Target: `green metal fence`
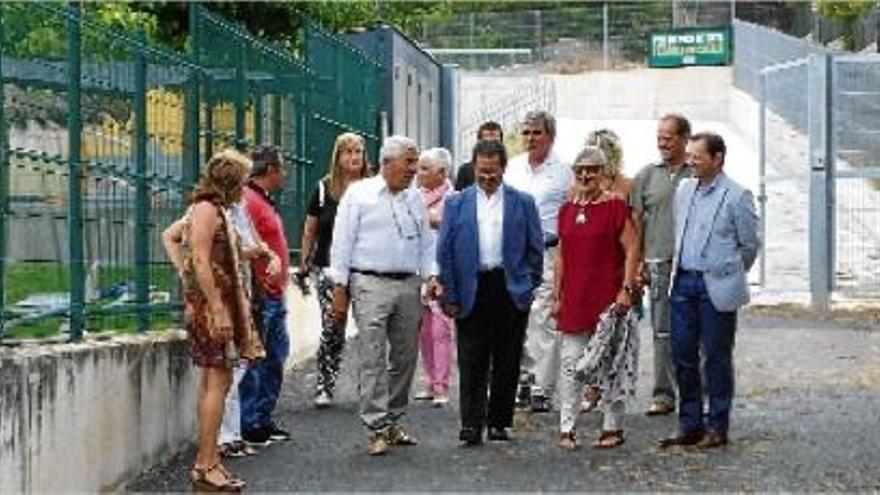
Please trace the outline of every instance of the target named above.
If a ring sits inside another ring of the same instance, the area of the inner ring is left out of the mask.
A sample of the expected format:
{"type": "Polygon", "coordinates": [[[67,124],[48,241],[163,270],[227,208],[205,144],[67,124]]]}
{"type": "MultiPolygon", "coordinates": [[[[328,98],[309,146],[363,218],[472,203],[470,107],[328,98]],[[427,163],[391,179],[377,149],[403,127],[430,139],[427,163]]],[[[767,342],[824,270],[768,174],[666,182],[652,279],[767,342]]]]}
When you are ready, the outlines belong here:
{"type": "Polygon", "coordinates": [[[77,4],[5,2],[0,5],[0,70],[3,82],[0,103],[0,269],[0,338],[52,336],[67,331],[73,340],[81,339],[84,331],[127,331],[169,327],[171,311],[179,305],[175,277],[161,247],[161,231],[185,210],[187,196],[198,175],[199,167],[212,153],[230,145],[245,149],[260,142],[279,146],[288,164],[288,183],[278,199],[291,247],[298,246],[305,203],[317,179],[325,174],[334,136],[345,129],[363,134],[375,152],[377,123],[384,108],[380,86],[382,67],[310,20],[304,20],[300,56],[274,45],[196,5],[190,5],[190,45],[186,54],[149,44],[142,36],[110,30],[89,20],[77,4]],[[21,42],[32,39],[50,40],[42,43],[21,42]]]}

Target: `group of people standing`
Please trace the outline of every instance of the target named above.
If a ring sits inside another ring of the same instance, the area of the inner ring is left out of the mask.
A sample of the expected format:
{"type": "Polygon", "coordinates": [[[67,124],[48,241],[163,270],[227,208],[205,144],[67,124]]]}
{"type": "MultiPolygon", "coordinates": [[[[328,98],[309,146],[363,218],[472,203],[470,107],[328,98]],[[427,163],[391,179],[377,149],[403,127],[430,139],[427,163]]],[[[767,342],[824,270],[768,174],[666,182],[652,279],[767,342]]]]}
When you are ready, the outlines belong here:
{"type": "MultiPolygon", "coordinates": [[[[322,324],[315,405],[332,405],[350,309],[360,333],[355,343],[360,418],[367,430],[369,455],[382,455],[394,446],[419,443],[402,424],[420,353],[425,375],[417,397],[441,406],[447,402],[453,354],[457,355],[460,391],[461,441],[466,445],[509,440],[516,401],[535,413],[559,410],[560,447],[575,449],[579,444],[575,424],[579,408],[599,407],[605,419],[595,447],[612,448],[624,444],[623,423],[627,401],[633,397],[639,359],[635,311],[648,287],[654,338],[655,383],[649,416],[679,412],[679,432],[660,445],[690,445],[709,448],[725,445],[733,390],[732,352],[738,307],[749,301],[745,276],[759,248],[752,195],[722,172],[727,148],[720,136],[709,133],[691,134],[688,120],[674,113],[660,118],[656,142],[662,161],[644,167],[632,181],[622,176],[622,142],[612,130],[591,132],[571,166],[553,151],[557,123],[552,115],[540,111],[527,114],[519,128],[526,151],[508,161],[501,126],[491,121],[480,127],[470,162],[459,167],[454,184],[450,153],[440,147],[423,151],[409,137],[391,136],[380,146],[378,174],[372,176],[362,137],[347,132],[336,139],[327,176],[315,186],[304,224],[299,272],[314,274],[322,324]],[[709,396],[709,416],[703,422],[703,391],[709,396]]],[[[241,425],[244,441],[288,438],[272,418],[288,347],[282,296],[287,277],[288,255],[280,220],[270,195],[284,180],[283,162],[275,149],[260,147],[248,158],[230,150],[219,153],[207,163],[186,215],[165,232],[166,247],[183,280],[188,329],[196,364],[202,368],[199,395],[199,449],[192,477],[196,484],[238,490],[245,485],[221,466],[218,433],[222,419],[241,425]],[[223,411],[223,400],[238,390],[242,411],[223,411]],[[232,371],[245,362],[247,372],[232,371]]]]}

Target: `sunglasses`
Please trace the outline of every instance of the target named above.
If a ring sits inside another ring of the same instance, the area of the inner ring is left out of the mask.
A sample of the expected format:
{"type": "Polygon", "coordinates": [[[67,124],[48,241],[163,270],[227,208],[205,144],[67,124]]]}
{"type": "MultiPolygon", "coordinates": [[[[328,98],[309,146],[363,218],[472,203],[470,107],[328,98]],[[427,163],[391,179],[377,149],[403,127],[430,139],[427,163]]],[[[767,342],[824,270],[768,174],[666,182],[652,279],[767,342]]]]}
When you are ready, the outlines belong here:
{"type": "Polygon", "coordinates": [[[523,130],[522,132],[521,130],[521,135],[525,137],[532,136],[540,136],[545,132],[541,130],[523,130]]]}
{"type": "Polygon", "coordinates": [[[586,166],[578,166],[573,168],[573,173],[577,176],[589,174],[592,175],[600,174],[602,167],[598,165],[588,165],[586,166]]]}

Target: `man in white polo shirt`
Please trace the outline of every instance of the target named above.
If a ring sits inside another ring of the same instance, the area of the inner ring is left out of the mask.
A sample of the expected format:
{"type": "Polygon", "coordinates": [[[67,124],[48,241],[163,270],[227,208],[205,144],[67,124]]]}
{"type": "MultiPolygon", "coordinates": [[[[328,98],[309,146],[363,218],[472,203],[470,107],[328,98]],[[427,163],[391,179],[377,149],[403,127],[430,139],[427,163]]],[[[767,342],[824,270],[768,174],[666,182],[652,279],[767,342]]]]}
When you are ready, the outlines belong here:
{"type": "Polygon", "coordinates": [[[554,268],[558,245],[557,220],[559,209],[567,199],[573,176],[568,164],[562,162],[553,149],[556,132],[556,119],[546,111],[533,111],[526,114],[521,127],[526,152],[512,159],[505,172],[504,181],[518,190],[528,193],[534,198],[541,221],[545,244],[543,282],[534,294],[535,298],[531,308],[522,363],[523,372],[535,377],[531,391],[530,404],[533,412],[549,412],[554,393],[559,366],[559,338],[553,313],[554,268]]]}

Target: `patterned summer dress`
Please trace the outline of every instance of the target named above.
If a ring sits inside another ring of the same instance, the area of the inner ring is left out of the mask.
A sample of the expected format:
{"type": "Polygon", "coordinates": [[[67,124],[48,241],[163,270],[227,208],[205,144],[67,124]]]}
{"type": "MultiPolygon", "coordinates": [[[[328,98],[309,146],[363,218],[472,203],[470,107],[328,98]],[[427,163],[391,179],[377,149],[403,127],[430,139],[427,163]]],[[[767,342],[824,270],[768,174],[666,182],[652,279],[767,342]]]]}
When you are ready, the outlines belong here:
{"type": "Polygon", "coordinates": [[[183,277],[183,295],[186,317],[185,324],[189,338],[191,354],[196,365],[203,367],[218,367],[231,366],[238,358],[252,361],[260,359],[266,354],[252,323],[248,301],[243,290],[244,284],[240,277],[240,244],[226,211],[212,200],[221,217],[221,224],[215,232],[211,249],[211,262],[214,279],[224,305],[229,312],[233,328],[215,328],[209,305],[196,277],[191,240],[191,206],[185,216],[182,245],[183,277]]]}

